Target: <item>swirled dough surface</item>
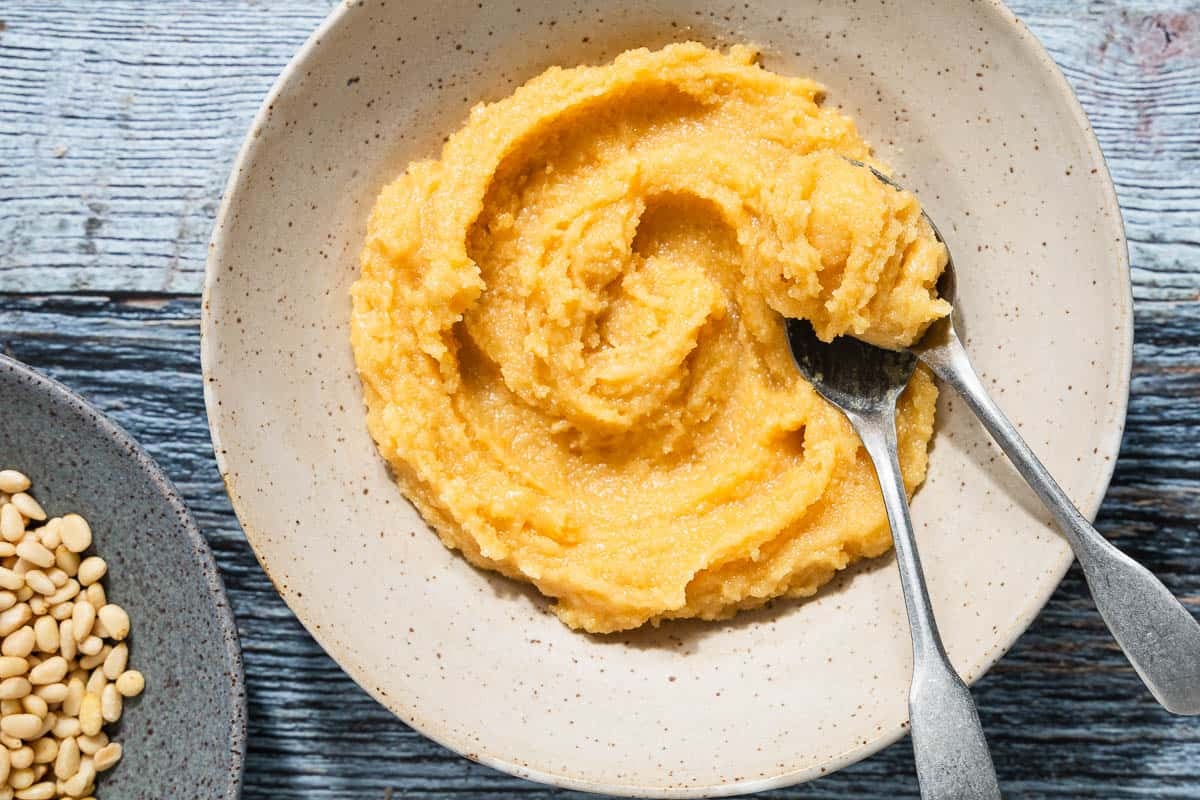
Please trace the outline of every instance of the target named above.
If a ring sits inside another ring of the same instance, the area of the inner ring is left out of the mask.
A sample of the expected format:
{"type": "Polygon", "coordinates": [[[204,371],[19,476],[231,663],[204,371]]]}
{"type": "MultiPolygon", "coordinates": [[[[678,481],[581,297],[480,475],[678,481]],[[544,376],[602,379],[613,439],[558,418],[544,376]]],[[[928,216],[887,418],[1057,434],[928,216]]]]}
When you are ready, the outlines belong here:
{"type": "MultiPolygon", "coordinates": [[[[369,429],[403,490],[443,540],[475,564],[535,584],[567,625],[608,633],[674,617],[721,618],[781,595],[808,596],[854,560],[884,553],[891,543],[873,469],[850,424],[799,376],[785,344],[780,314],[810,319],[823,339],[846,333],[890,348],[908,344],[948,308],[932,288],[947,259],[911,194],[894,191],[841,156],[870,162],[870,152],[849,118],[819,105],[820,85],[762,70],[748,47],[722,53],[691,43],[624,53],[610,65],[548,70],[499,102],[477,106],[435,160],[415,162],[377,198],[353,291],[352,341],[366,396],[369,429]]],[[[910,491],[924,478],[937,389],[919,371],[901,401],[898,431],[903,472],[910,491]]]]}

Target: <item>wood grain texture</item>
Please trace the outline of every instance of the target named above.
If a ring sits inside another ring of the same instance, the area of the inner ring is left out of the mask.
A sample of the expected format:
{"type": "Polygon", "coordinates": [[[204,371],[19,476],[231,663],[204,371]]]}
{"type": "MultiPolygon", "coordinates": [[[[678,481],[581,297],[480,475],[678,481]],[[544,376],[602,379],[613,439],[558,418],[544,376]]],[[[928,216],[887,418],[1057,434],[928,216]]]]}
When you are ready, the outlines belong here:
{"type": "MultiPolygon", "coordinates": [[[[245,650],[251,709],[245,798],[302,798],[569,797],[462,760],[410,730],[358,689],[313,642],[274,592],[243,539],[213,463],[200,388],[198,300],[208,233],[229,165],[259,101],[280,69],[332,4],[327,0],[188,0],[167,3],[4,0],[0,13],[0,348],[74,386],[142,440],[179,486],[217,555],[237,616],[245,650]]],[[[1145,0],[1082,3],[1071,0],[1019,0],[1013,8],[1046,44],[1083,101],[1110,162],[1129,232],[1136,303],[1135,375],[1126,439],[1098,525],[1200,611],[1200,449],[1200,125],[1200,3],[1145,0]]],[[[1033,627],[975,692],[1008,798],[1200,798],[1200,720],[1173,718],[1158,709],[1112,645],[1074,569],[1033,627]]],[[[916,798],[911,759],[906,741],[830,778],[771,795],[780,798],[916,798]]]]}

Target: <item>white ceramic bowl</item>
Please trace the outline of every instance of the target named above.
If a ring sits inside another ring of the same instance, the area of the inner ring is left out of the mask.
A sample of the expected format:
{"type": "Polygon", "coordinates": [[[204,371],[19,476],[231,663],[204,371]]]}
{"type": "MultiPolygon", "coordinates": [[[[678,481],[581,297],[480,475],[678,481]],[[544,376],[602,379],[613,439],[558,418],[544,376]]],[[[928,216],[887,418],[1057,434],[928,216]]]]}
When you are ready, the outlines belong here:
{"type": "MultiPolygon", "coordinates": [[[[1118,450],[1127,397],[1131,348],[1131,304],[1126,251],[1112,185],[1088,123],[1059,72],[1029,32],[1000,5],[941,0],[916,12],[910,4],[799,4],[786,0],[730,4],[683,0],[592,3],[551,0],[368,2],[341,5],[301,51],[268,97],[237,160],[214,233],[204,303],[203,358],[210,419],[219,463],[248,538],[284,597],[317,639],[364,688],[420,731],[465,755],[514,774],[580,789],[655,796],[731,794],[808,780],[866,756],[903,735],[911,655],[897,579],[888,558],[844,576],[810,603],[785,602],[724,624],[684,623],[605,639],[571,633],[528,588],[474,569],[443,547],[396,490],[365,429],[360,390],[348,343],[349,296],[367,216],[377,191],[412,159],[432,156],[478,100],[497,99],[550,65],[602,61],[629,47],[693,38],[718,45],[749,41],[762,45],[767,68],[818,78],[925,203],[956,253],[968,346],[998,400],[1085,512],[1097,510],[1118,450]]],[[[1070,551],[960,402],[944,396],[929,478],[913,509],[937,616],[952,659],[966,679],[976,679],[1007,649],[1041,608],[1070,562],[1070,551]]]]}

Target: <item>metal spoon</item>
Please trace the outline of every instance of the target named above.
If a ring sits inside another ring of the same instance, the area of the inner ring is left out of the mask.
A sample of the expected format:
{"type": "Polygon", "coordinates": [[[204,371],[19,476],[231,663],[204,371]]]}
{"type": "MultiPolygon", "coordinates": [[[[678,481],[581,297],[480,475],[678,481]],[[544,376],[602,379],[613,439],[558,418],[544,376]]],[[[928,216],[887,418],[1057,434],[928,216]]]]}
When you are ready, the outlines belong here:
{"type": "MultiPolygon", "coordinates": [[[[1106,540],[1080,513],[985,390],[954,328],[956,279],[951,258],[939,283],[939,294],[954,306],[953,314],[935,322],[912,350],[939,378],[958,392],[1053,516],[1079,561],[1099,612],[1131,664],[1158,702],[1172,714],[1200,715],[1200,624],[1153,574],[1106,540]]],[[[872,168],[879,180],[899,189],[893,181],[872,168]]],[[[925,215],[938,239],[946,243],[934,223],[925,215]]]]}
{"type": "Polygon", "coordinates": [[[865,446],[875,466],[893,536],[912,639],[914,666],[909,698],[912,740],[922,797],[926,800],[988,800],[1001,797],[990,754],[971,695],[948,661],[935,622],[914,537],[897,451],[896,404],[917,363],[912,353],[885,350],[845,336],[828,343],[820,342],[807,321],[786,319],[786,330],[792,354],[801,371],[823,397],[845,413],[865,446]]]}
{"type": "MultiPolygon", "coordinates": [[[[957,315],[955,270],[951,257],[938,284],[939,295],[952,304],[952,315],[934,322],[920,341],[910,349],[942,380],[960,394],[1032,489],[1038,495],[1065,536],[1081,566],[1101,616],[1136,671],[1158,702],[1172,714],[1200,715],[1200,624],[1153,574],[1106,540],[1081,514],[986,391],[955,330],[953,318],[957,315]]],[[[846,159],[857,166],[867,167],[879,180],[900,191],[904,187],[863,162],[846,159]]],[[[940,242],[947,244],[931,218],[922,212],[940,242]]]]}

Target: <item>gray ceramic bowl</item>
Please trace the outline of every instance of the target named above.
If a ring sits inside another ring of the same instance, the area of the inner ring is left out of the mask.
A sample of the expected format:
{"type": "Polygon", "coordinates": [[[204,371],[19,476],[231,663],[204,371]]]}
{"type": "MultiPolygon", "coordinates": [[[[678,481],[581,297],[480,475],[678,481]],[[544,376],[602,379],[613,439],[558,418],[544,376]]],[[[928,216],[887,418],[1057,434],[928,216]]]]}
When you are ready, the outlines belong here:
{"type": "Polygon", "coordinates": [[[101,779],[97,793],[106,800],[233,800],[239,796],[245,741],[245,692],[236,628],[213,557],[177,492],[159,468],[128,434],[66,387],[0,355],[0,468],[20,468],[34,480],[33,493],[51,515],[78,511],[92,523],[95,548],[110,564],[106,585],[110,597],[129,611],[133,624],[130,665],[145,673],[147,688],[139,698],[129,701],[115,736],[126,746],[122,761],[101,779]]]}

